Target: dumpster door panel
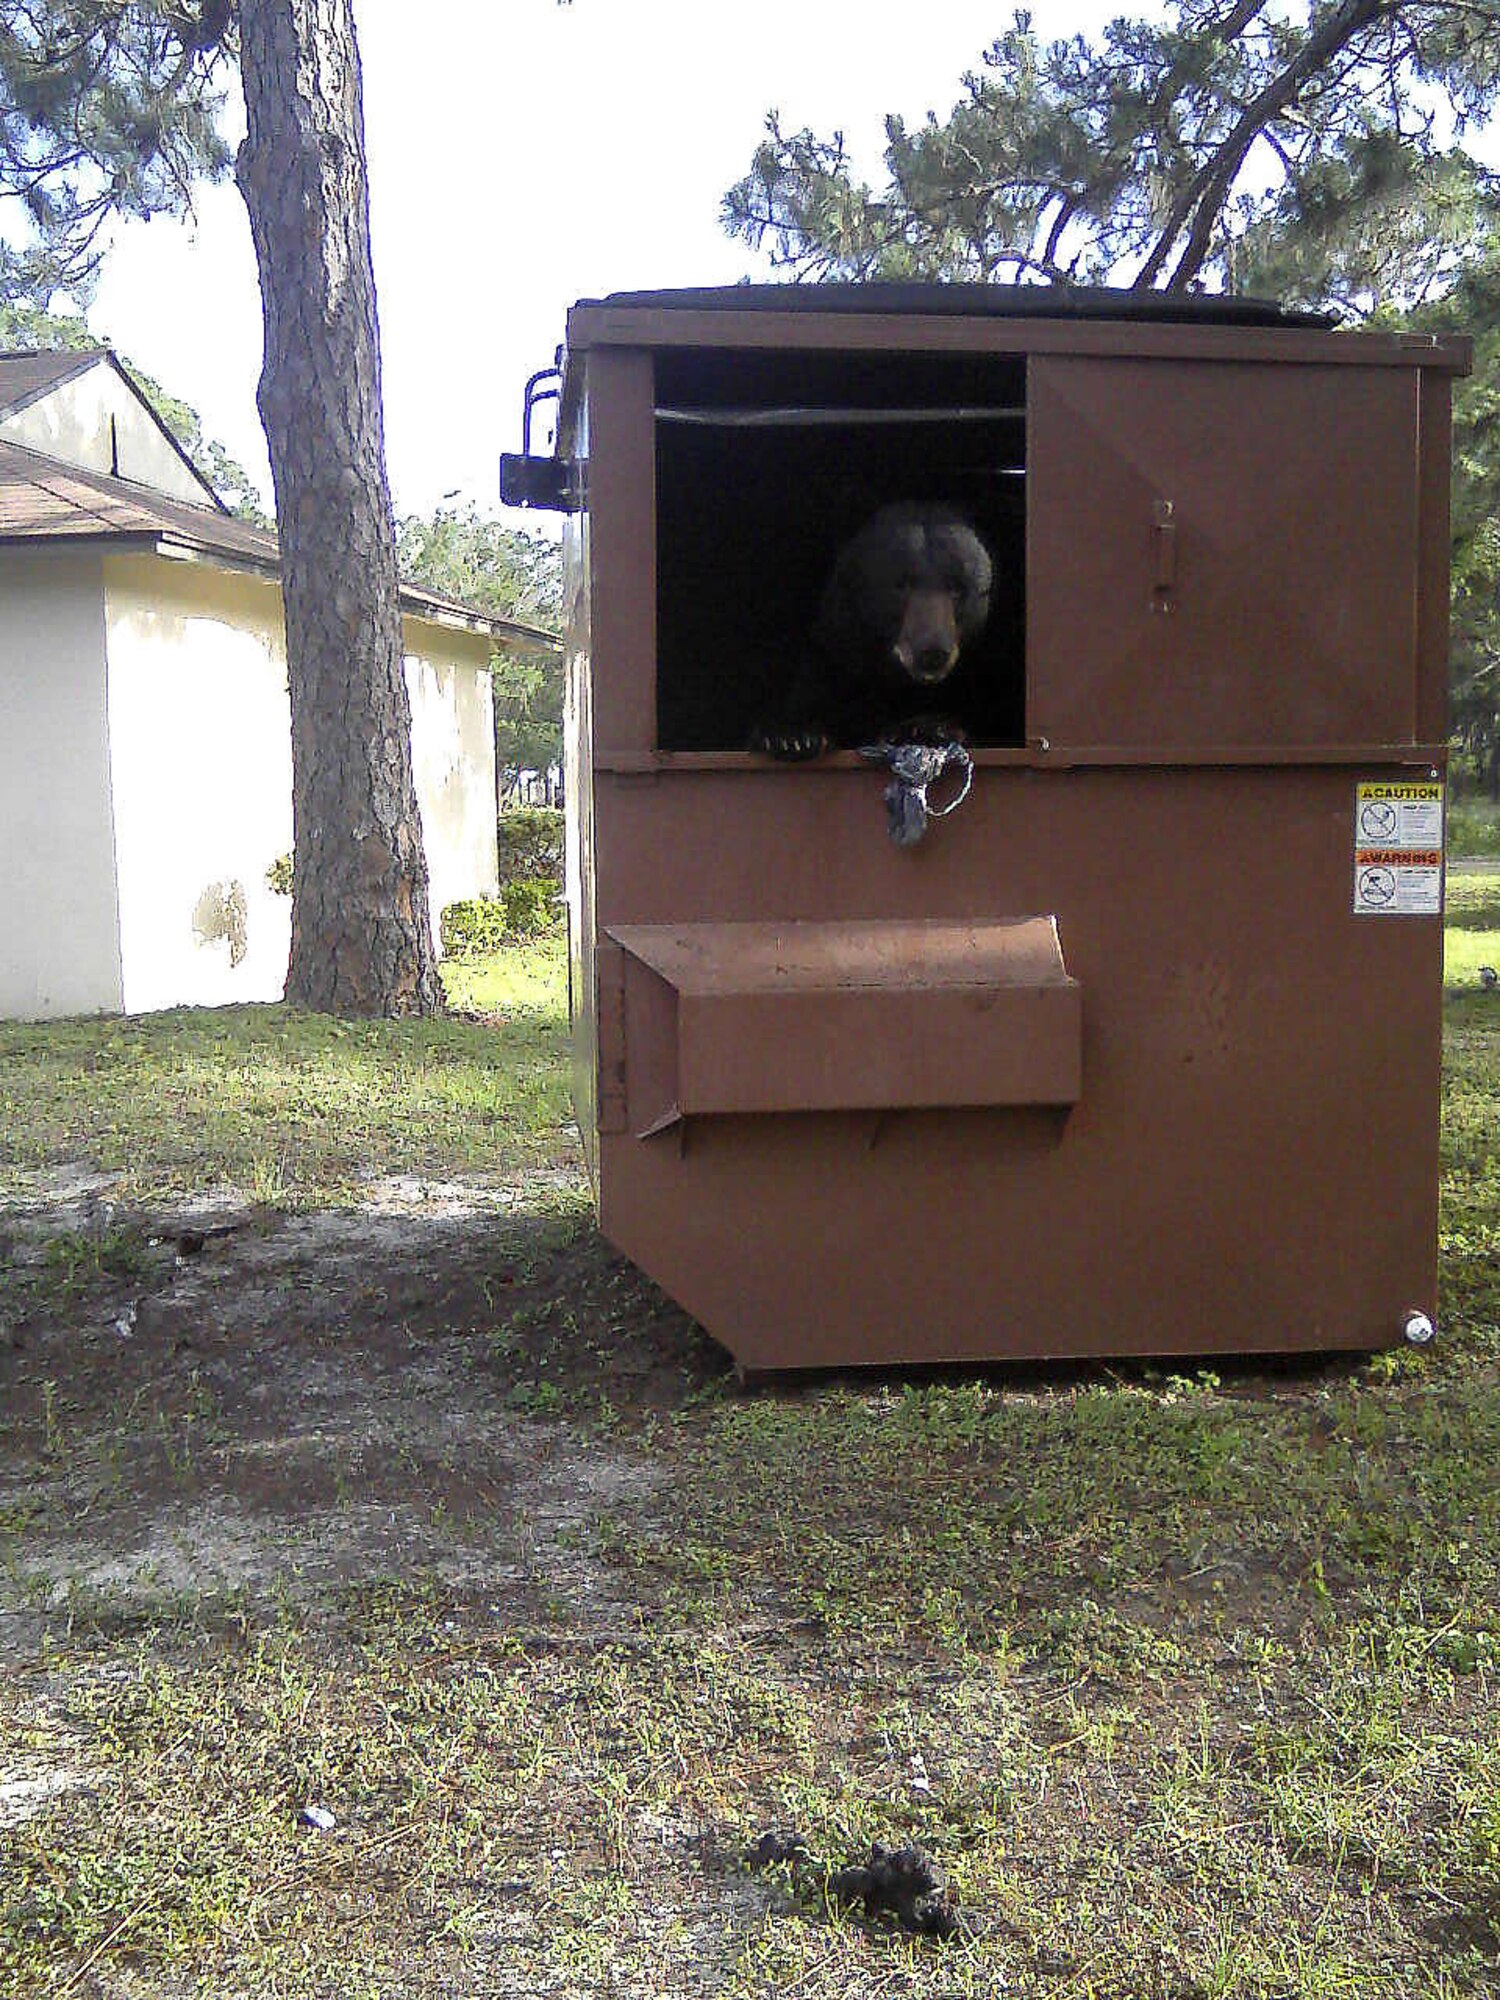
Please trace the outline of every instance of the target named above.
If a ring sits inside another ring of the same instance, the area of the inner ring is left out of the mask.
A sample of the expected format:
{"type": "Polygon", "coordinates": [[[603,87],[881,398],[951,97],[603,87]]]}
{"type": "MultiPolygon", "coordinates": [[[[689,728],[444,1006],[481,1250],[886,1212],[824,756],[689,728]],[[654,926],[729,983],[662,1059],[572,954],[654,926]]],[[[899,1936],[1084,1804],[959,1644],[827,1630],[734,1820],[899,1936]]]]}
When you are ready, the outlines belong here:
{"type": "Polygon", "coordinates": [[[1028,733],[1061,750],[1408,744],[1417,735],[1418,497],[1414,374],[1402,369],[1168,362],[1040,356],[1030,360],[1028,396],[1028,733]]]}

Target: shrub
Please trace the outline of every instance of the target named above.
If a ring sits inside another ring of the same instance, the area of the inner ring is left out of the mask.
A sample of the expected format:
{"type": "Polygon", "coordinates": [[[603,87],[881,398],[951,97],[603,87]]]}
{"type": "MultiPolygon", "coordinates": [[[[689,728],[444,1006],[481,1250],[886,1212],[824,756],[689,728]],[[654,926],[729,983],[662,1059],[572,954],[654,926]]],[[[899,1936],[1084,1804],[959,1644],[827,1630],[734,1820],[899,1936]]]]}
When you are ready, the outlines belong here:
{"type": "Polygon", "coordinates": [[[545,878],[531,877],[504,883],[498,897],[473,898],[448,905],[440,915],[441,950],[444,957],[459,957],[497,950],[506,944],[542,934],[559,922],[558,892],[554,884],[545,878]]]}
{"type": "Polygon", "coordinates": [[[464,900],[445,906],[440,915],[441,952],[444,957],[458,957],[498,949],[505,941],[505,909],[498,899],[485,897],[464,900]]]}
{"type": "Polygon", "coordinates": [[[514,808],[500,813],[497,824],[500,883],[505,885],[529,879],[544,878],[557,890],[562,885],[564,815],[557,808],[514,808]]]}
{"type": "Polygon", "coordinates": [[[559,918],[558,887],[552,880],[537,875],[505,882],[501,888],[500,897],[509,933],[518,937],[534,936],[552,927],[559,918]]]}
{"type": "Polygon", "coordinates": [[[278,857],[270,864],[265,873],[265,879],[272,892],[279,895],[291,896],[293,887],[293,857],[290,852],[278,857]]]}
{"type": "Polygon", "coordinates": [[[1450,800],[1447,813],[1447,843],[1449,854],[1457,856],[1500,856],[1500,807],[1486,800],[1471,798],[1450,800]]]}

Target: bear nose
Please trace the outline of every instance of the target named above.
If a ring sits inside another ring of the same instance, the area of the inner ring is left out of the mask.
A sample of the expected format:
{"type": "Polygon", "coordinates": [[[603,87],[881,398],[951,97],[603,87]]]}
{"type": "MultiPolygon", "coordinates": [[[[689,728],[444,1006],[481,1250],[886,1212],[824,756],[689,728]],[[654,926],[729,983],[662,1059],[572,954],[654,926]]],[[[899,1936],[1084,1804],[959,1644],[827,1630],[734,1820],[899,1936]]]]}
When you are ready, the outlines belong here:
{"type": "Polygon", "coordinates": [[[918,654],[915,664],[915,671],[920,678],[930,680],[941,679],[953,663],[950,649],[935,645],[922,648],[918,654]]]}

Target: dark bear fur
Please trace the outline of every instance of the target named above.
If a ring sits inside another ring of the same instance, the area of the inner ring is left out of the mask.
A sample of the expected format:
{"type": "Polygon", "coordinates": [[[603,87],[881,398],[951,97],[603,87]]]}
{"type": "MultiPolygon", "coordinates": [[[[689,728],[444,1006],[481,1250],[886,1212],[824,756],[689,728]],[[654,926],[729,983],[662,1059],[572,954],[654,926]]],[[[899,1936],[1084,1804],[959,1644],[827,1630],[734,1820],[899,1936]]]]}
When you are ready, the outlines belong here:
{"type": "Polygon", "coordinates": [[[961,720],[935,712],[931,705],[987,622],[994,569],[989,552],[973,527],[953,509],[933,503],[900,503],[884,507],[841,548],[823,589],[814,626],[782,712],[756,725],[750,747],[785,760],[813,758],[832,748],[857,748],[878,740],[917,741],[963,740],[961,720]]]}

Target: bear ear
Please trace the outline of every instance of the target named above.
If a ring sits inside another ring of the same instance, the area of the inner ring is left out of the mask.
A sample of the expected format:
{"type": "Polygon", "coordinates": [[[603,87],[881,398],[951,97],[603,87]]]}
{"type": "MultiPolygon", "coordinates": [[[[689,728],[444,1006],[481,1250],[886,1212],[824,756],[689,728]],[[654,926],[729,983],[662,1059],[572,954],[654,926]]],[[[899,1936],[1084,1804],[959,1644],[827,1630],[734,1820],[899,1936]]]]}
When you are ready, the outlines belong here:
{"type": "Polygon", "coordinates": [[[983,629],[989,617],[994,576],[992,559],[983,541],[966,525],[958,541],[958,552],[962,561],[963,588],[959,600],[959,623],[965,638],[983,629]]]}

